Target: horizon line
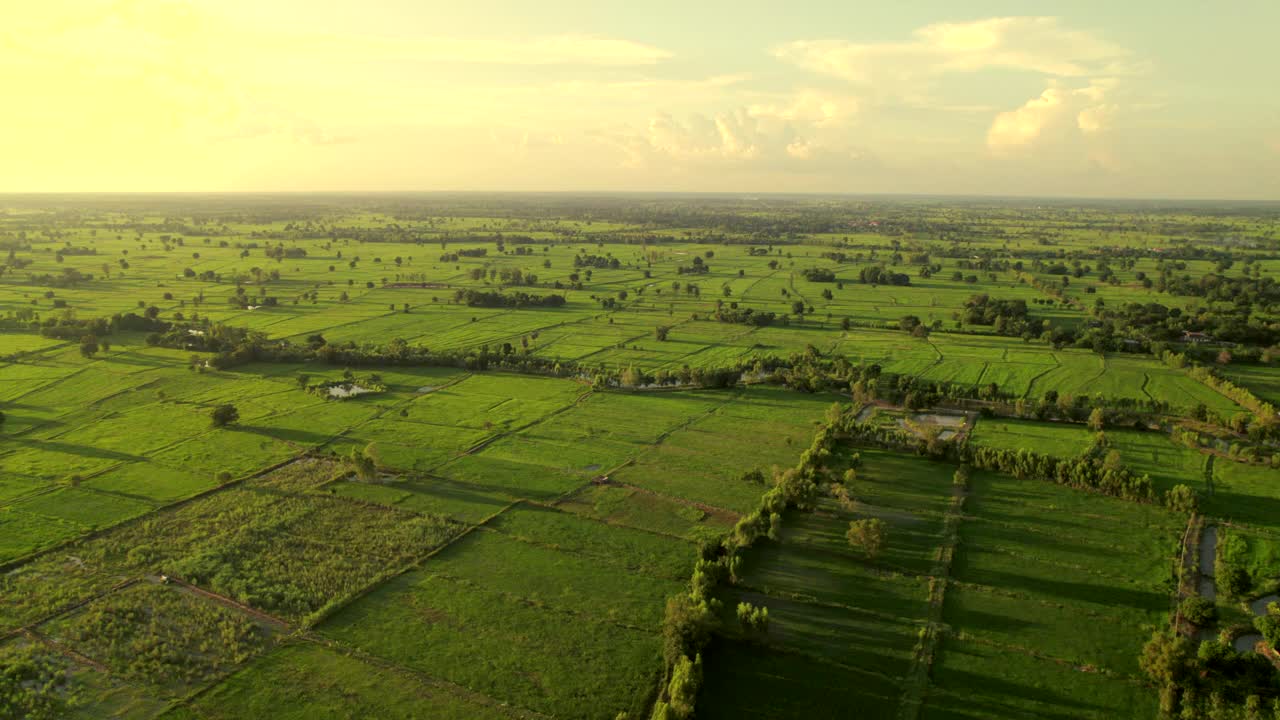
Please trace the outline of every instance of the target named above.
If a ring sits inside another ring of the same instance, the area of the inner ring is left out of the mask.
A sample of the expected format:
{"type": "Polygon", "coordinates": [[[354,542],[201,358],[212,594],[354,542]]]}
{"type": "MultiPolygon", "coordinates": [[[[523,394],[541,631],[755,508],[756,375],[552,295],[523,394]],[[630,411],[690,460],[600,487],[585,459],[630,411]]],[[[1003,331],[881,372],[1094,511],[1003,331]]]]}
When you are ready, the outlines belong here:
{"type": "Polygon", "coordinates": [[[436,195],[578,197],[614,197],[639,196],[743,198],[758,197],[801,198],[841,198],[984,200],[1122,202],[1147,203],[1231,203],[1261,205],[1280,205],[1280,199],[1174,196],[1125,196],[931,193],[892,192],[786,191],[592,190],[407,190],[128,190],[0,191],[0,197],[40,197],[147,196],[170,197],[195,196],[393,196],[436,195]]]}

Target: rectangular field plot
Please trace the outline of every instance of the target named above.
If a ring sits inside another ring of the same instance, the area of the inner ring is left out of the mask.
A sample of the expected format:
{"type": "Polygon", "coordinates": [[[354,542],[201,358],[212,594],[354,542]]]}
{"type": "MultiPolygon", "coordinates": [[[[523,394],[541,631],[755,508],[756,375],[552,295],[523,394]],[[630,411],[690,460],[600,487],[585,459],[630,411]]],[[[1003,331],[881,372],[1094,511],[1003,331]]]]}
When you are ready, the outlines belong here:
{"type": "Polygon", "coordinates": [[[216,486],[216,474],[194,470],[175,468],[146,461],[122,464],[86,480],[84,486],[111,493],[129,496],[156,503],[163,503],[187,497],[216,486]]]}
{"type": "Polygon", "coordinates": [[[670,536],[693,540],[717,537],[732,528],[733,516],[710,514],[695,506],[634,488],[611,485],[591,485],[581,488],[571,496],[558,500],[557,507],[561,509],[612,524],[642,529],[670,536]]]}
{"type": "MultiPolygon", "coordinates": [[[[685,584],[681,579],[655,577],[625,567],[617,561],[608,561],[522,540],[481,528],[458,540],[428,562],[425,568],[438,578],[444,578],[467,587],[479,587],[536,607],[644,630],[659,627],[666,598],[682,590],[685,584]]],[[[599,525],[600,534],[627,532],[622,529],[599,525]]]]}
{"type": "Polygon", "coordinates": [[[68,487],[39,495],[11,506],[22,511],[76,523],[90,529],[105,527],[150,511],[154,505],[124,496],[75,487],[68,487]]]}
{"type": "Polygon", "coordinates": [[[164,712],[170,701],[157,693],[78,659],[74,660],[45,642],[23,635],[16,635],[0,642],[0,667],[17,669],[26,668],[28,674],[19,681],[27,699],[35,702],[23,702],[22,693],[14,692],[5,698],[11,702],[4,707],[17,713],[6,717],[25,718],[34,716],[21,712],[25,707],[44,713],[43,717],[73,720],[94,720],[107,717],[131,720],[146,720],[164,712]]]}
{"type": "Polygon", "coordinates": [[[957,586],[947,594],[944,617],[954,630],[1013,651],[1033,650],[1046,657],[1079,665],[1092,665],[1130,676],[1138,676],[1137,654],[1153,627],[1163,622],[1169,606],[1167,585],[1184,519],[1155,506],[1142,505],[1069,490],[1052,484],[980,473],[974,476],[951,572],[957,586]]]}
{"type": "Polygon", "coordinates": [[[516,499],[512,496],[496,491],[486,491],[474,486],[433,477],[410,477],[374,482],[340,481],[328,486],[335,494],[368,502],[396,507],[413,512],[445,516],[463,523],[477,523],[501,510],[516,499]]]}
{"type": "Polygon", "coordinates": [[[471,691],[514,706],[564,718],[613,717],[623,711],[642,717],[657,679],[661,647],[655,624],[653,631],[636,630],[584,616],[533,606],[500,592],[445,579],[424,569],[398,576],[333,616],[319,628],[322,633],[378,657],[465,687],[471,691]]]}
{"type": "Polygon", "coordinates": [[[175,586],[168,587],[143,581],[96,600],[79,610],[42,624],[39,628],[40,633],[107,667],[114,674],[162,693],[180,695],[215,679],[269,646],[272,631],[239,612],[175,586]]]}
{"type": "Polygon", "coordinates": [[[925,720],[973,720],[996,717],[1048,718],[1052,720],[1073,720],[1080,718],[1107,720],[1122,718],[1137,720],[1158,716],[1157,694],[1154,690],[1133,679],[1100,674],[1096,669],[1062,664],[1030,655],[949,637],[943,641],[933,667],[933,686],[929,689],[921,717],[925,720]]]}
{"type": "MultiPolygon", "coordinates": [[[[1124,465],[1136,473],[1149,475],[1156,491],[1161,494],[1178,484],[1186,484],[1202,494],[1209,492],[1204,479],[1206,455],[1181,445],[1175,445],[1165,433],[1121,428],[1108,428],[1104,430],[1109,449],[1118,452],[1124,465]]],[[[973,444],[1010,450],[1028,449],[1038,453],[1060,457],[1076,457],[1090,447],[1097,434],[1080,424],[1001,418],[984,418],[978,420],[970,437],[973,444]]]]}
{"type": "Polygon", "coordinates": [[[68,548],[66,554],[39,560],[40,571],[14,574],[0,588],[0,617],[27,618],[60,603],[86,597],[93,591],[131,577],[166,574],[177,576],[266,612],[297,621],[366,586],[389,569],[399,568],[426,554],[456,534],[461,527],[438,516],[412,513],[307,491],[312,485],[331,478],[335,470],[330,464],[302,460],[254,481],[203,497],[172,510],[155,513],[142,522],[123,525],[68,548]],[[54,584],[40,578],[58,577],[54,584]]]}
{"type": "Polygon", "coordinates": [[[1272,468],[1229,461],[1223,458],[1216,458],[1214,466],[1214,492],[1202,502],[1204,513],[1232,521],[1246,523],[1275,531],[1280,531],[1280,474],[1272,468]]]}
{"type": "Polygon", "coordinates": [[[502,492],[523,498],[549,500],[580,487],[596,475],[625,461],[635,451],[632,446],[602,441],[588,445],[542,441],[522,434],[504,437],[473,454],[468,454],[436,468],[434,473],[493,492],[502,492]]]}
{"type": "MultiPolygon", "coordinates": [[[[862,450],[856,480],[847,484],[848,500],[821,498],[813,512],[787,511],[779,541],[761,540],[743,555],[740,585],[722,590],[722,635],[708,653],[703,701],[713,716],[712,697],[750,716],[756,715],[728,697],[719,697],[733,682],[751,675],[748,666],[770,667],[768,684],[785,683],[807,687],[806,676],[842,678],[842,691],[860,696],[849,701],[881,708],[875,716],[893,717],[917,657],[919,634],[929,620],[930,579],[943,539],[943,521],[951,502],[952,466],[923,459],[862,450]],[[889,540],[883,554],[872,561],[845,537],[853,519],[879,518],[887,527],[889,540]],[[734,610],[741,601],[769,609],[768,633],[740,631],[734,610]],[[751,634],[749,646],[738,640],[744,633],[751,634]]],[[[850,706],[841,706],[843,715],[825,715],[821,706],[785,706],[769,717],[846,717],[850,706]]],[[[839,475],[849,466],[850,450],[841,447],[827,467],[839,475]]]]}
{"type": "Polygon", "coordinates": [[[1247,388],[1260,398],[1275,405],[1280,406],[1280,369],[1268,366],[1252,365],[1232,365],[1223,370],[1224,374],[1236,384],[1247,388]]]}
{"type": "Polygon", "coordinates": [[[620,567],[630,571],[677,582],[685,582],[693,568],[696,548],[690,543],[650,532],[608,525],[561,511],[526,503],[517,506],[494,519],[485,526],[513,538],[561,551],[577,557],[620,567]]]}
{"type": "Polygon", "coordinates": [[[754,469],[769,471],[772,466],[787,467],[793,464],[812,436],[814,426],[834,398],[829,396],[788,396],[778,389],[750,388],[739,399],[718,408],[671,433],[651,449],[637,456],[635,463],[616,472],[612,479],[687,501],[702,503],[744,513],[753,506],[765,488],[739,480],[742,473],[754,469]]]}
{"type": "Polygon", "coordinates": [[[779,718],[803,718],[839,720],[851,717],[851,708],[857,708],[855,716],[882,718],[894,717],[902,693],[896,680],[883,675],[840,666],[801,654],[717,637],[704,653],[704,678],[696,712],[698,718],[733,720],[744,718],[774,719],[779,718]]]}
{"type": "Polygon", "coordinates": [[[308,641],[281,647],[253,661],[185,707],[167,714],[166,718],[197,720],[239,720],[243,718],[268,717],[286,720],[312,720],[319,717],[374,717],[392,720],[497,720],[514,717],[490,699],[469,693],[463,689],[404,670],[393,670],[308,641]]]}
{"type": "Polygon", "coordinates": [[[70,521],[6,508],[0,515],[0,562],[24,556],[73,538],[86,532],[88,528],[70,521]]]}

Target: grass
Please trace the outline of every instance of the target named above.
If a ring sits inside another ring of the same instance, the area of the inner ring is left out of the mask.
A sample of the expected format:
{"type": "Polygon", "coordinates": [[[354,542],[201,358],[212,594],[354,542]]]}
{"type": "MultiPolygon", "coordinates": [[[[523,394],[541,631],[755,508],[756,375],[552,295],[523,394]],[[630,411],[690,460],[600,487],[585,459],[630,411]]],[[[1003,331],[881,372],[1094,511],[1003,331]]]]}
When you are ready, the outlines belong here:
{"type": "Polygon", "coordinates": [[[212,720],[232,720],[248,717],[271,717],[286,720],[306,720],[346,713],[352,708],[359,708],[362,714],[398,720],[425,718],[432,720],[486,720],[510,717],[504,710],[458,689],[403,671],[390,671],[384,667],[310,642],[285,645],[260,657],[196,700],[165,715],[166,720],[185,718],[212,720]]]}
{"type": "Polygon", "coordinates": [[[1067,665],[967,640],[946,638],[934,666],[933,684],[920,717],[930,720],[959,720],[969,718],[1005,717],[1049,718],[1059,720],[1082,718],[1148,718],[1157,716],[1158,708],[1155,693],[1144,685],[1103,675],[1089,669],[1067,665]]]}
{"type": "Polygon", "coordinates": [[[414,571],[393,579],[333,617],[319,629],[326,636],[410,668],[517,707],[568,718],[611,716],[622,710],[641,714],[655,682],[659,646],[656,631],[637,631],[586,617],[531,606],[496,591],[448,579],[426,571],[414,571]]]}
{"type": "MultiPolygon", "coordinates": [[[[170,718],[270,716],[505,717],[531,711],[557,717],[645,716],[659,677],[659,622],[666,596],[684,591],[698,541],[722,534],[766,489],[743,472],[793,466],[836,394],[809,395],[779,388],[639,393],[593,390],[586,382],[448,368],[351,368],[381,374],[386,393],[332,403],[302,392],[296,379],[338,380],[343,366],[250,363],[225,371],[191,369],[191,353],[147,346],[144,333],[117,333],[95,358],[81,357],[77,342],[0,331],[0,562],[35,555],[0,574],[0,631],[42,620],[112,666],[112,675],[77,669],[93,697],[81,716],[151,717],[174,695],[232,675],[169,713],[170,718]],[[135,612],[144,594],[161,613],[160,647],[173,662],[209,637],[198,621],[237,623],[234,612],[164,587],[111,592],[121,581],[170,572],[298,624],[320,620],[321,637],[225,661],[219,640],[195,657],[199,675],[165,688],[138,674],[128,651],[150,628],[135,612]],[[257,478],[264,469],[296,457],[366,450],[376,453],[383,478],[357,483],[331,459],[307,460],[257,478]],[[234,403],[242,420],[230,429],[210,427],[211,408],[234,403]]],[[[155,307],[161,318],[197,314],[300,343],[319,333],[332,345],[405,341],[439,350],[480,348],[650,371],[726,365],[752,356],[815,352],[940,382],[996,386],[1005,394],[1037,400],[1049,391],[1238,412],[1234,402],[1147,356],[1062,348],[957,325],[954,315],[974,292],[1030,301],[1032,317],[1081,328],[1090,316],[1019,281],[1012,270],[974,271],[976,283],[952,280],[968,257],[931,257],[942,269],[926,279],[905,256],[930,250],[925,236],[887,235],[864,224],[794,237],[758,258],[737,242],[754,240],[731,222],[719,230],[730,243],[702,242],[718,206],[673,225],[655,208],[643,223],[483,207],[459,199],[425,221],[410,208],[341,207],[324,216],[324,232],[289,224],[301,210],[88,209],[62,214],[0,213],[0,231],[26,265],[0,276],[0,316],[31,310],[47,321],[67,308],[82,319],[155,307]],[[504,311],[451,304],[454,289],[496,289],[472,270],[536,272],[543,294],[562,284],[564,308],[504,311]],[[708,319],[719,301],[786,315],[797,298],[814,311],[762,329],[708,319]],[[853,281],[862,267],[891,262],[912,276],[910,286],[867,286],[853,281]],[[616,256],[622,267],[571,276],[578,251],[616,256]],[[29,277],[70,268],[96,276],[73,287],[46,287],[29,277]],[[249,312],[225,301],[238,285],[281,302],[249,312]],[[805,267],[830,267],[845,287],[807,282],[796,274],[805,267]],[[926,338],[893,327],[906,314],[942,326],[926,338]],[[413,230],[382,243],[347,239],[354,227],[376,234],[394,226],[413,230]],[[278,262],[262,253],[268,239],[308,253],[278,262]],[[843,265],[820,257],[837,243],[863,258],[843,265]],[[446,288],[384,288],[403,273],[446,288]],[[679,275],[693,255],[706,258],[708,275],[679,275]],[[439,258],[462,248],[486,248],[486,257],[439,258]],[[218,280],[184,277],[185,268],[220,273],[218,280]],[[279,279],[253,280],[252,267],[279,271],[279,279]],[[96,253],[54,255],[68,244],[96,253]],[[509,239],[505,253],[489,238],[498,231],[509,239]],[[671,326],[669,340],[657,341],[654,326],[671,326]],[[629,292],[617,309],[599,303],[629,292]]],[[[787,513],[781,544],[766,540],[746,557],[740,585],[722,591],[728,628],[708,649],[700,717],[894,715],[914,673],[919,629],[935,614],[928,593],[948,573],[943,639],[925,696],[924,716],[1112,717],[1151,714],[1152,694],[1134,684],[1136,650],[1167,605],[1168,557],[1181,520],[1155,507],[1129,505],[1036,482],[975,475],[950,565],[945,562],[952,466],[866,450],[847,506],[827,496],[814,513],[787,513]],[[889,548],[873,563],[844,539],[850,520],[874,517],[889,524],[889,548]],[[737,631],[732,607],[742,599],[771,608],[771,631],[761,638],[737,631]]],[[[1259,584],[1277,575],[1275,472],[1218,459],[1210,494],[1202,456],[1158,434],[1107,429],[1124,462],[1164,489],[1183,482],[1201,491],[1204,510],[1248,538],[1246,562],[1259,584]]],[[[1018,260],[1047,236],[1066,254],[1108,245],[1163,247],[1169,232],[1115,230],[1119,212],[1080,208],[1070,217],[995,206],[980,208],[983,229],[957,241],[1018,260]]],[[[1092,435],[1076,425],[982,419],[972,442],[1070,457],[1087,447],[1092,435]]],[[[1075,277],[1067,293],[1084,302],[1182,302],[1141,286],[1132,272],[1157,273],[1154,259],[1138,257],[1116,285],[1075,277]]],[[[948,225],[972,210],[926,203],[878,208],[887,227],[948,225]]],[[[1222,371],[1267,399],[1277,396],[1270,366],[1230,365],[1222,371]]],[[[1268,232],[1265,220],[1216,215],[1242,235],[1268,232]]],[[[784,222],[804,205],[749,209],[753,219],[784,222]]],[[[1201,217],[1165,214],[1162,221],[1196,238],[1201,217]]],[[[1192,260],[1186,272],[1209,272],[1212,262],[1192,260]]]]}
{"type": "Polygon", "coordinates": [[[1028,652],[1072,665],[1096,667],[1131,677],[1138,676],[1137,651],[1168,612],[1172,565],[1183,520],[1163,509],[1074,492],[1055,485],[980,473],[974,476],[951,573],[958,586],[948,593],[943,617],[963,637],[971,637],[1010,652],[1028,652]]]}

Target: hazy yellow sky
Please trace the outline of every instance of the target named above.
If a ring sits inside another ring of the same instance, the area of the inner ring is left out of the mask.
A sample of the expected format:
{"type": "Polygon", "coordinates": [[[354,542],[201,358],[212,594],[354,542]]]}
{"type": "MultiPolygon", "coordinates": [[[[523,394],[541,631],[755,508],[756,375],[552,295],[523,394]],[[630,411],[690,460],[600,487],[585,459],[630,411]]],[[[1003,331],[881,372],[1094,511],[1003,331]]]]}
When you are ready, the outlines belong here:
{"type": "Polygon", "coordinates": [[[1280,2],[965,2],[860,3],[840,2],[577,2],[273,0],[9,0],[0,8],[0,192],[55,191],[382,190],[615,190],[932,193],[1280,199],[1280,104],[1274,34],[1280,22],[1280,2]]]}

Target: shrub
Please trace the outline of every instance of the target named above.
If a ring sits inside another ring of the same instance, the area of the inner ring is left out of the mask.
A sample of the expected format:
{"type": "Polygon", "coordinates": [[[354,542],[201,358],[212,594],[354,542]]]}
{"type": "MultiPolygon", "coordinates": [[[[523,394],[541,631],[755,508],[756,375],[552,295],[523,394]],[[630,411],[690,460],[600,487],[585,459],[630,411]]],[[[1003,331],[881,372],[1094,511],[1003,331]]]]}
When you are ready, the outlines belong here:
{"type": "Polygon", "coordinates": [[[220,428],[225,427],[239,420],[238,411],[234,405],[230,404],[224,404],[216,406],[211,413],[212,426],[220,428]]]}
{"type": "Polygon", "coordinates": [[[1204,626],[1210,624],[1216,617],[1216,609],[1213,603],[1199,596],[1193,596],[1183,600],[1180,606],[1180,613],[1187,621],[1197,626],[1204,626]]]}

